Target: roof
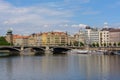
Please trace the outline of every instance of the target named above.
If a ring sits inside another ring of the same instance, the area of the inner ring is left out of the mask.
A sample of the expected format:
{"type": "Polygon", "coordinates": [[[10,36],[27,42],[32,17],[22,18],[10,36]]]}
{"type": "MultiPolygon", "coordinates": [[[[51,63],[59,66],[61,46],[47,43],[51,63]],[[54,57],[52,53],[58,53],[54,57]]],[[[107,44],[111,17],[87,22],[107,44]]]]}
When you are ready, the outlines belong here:
{"type": "Polygon", "coordinates": [[[111,32],[120,32],[120,29],[113,29],[111,30],[109,31],[111,32]]]}
{"type": "Polygon", "coordinates": [[[68,34],[64,32],[43,32],[45,33],[41,33],[45,35],[51,34],[55,35],[56,34],[60,35],[63,34],[68,34]]]}
{"type": "Polygon", "coordinates": [[[115,29],[113,28],[102,28],[101,32],[102,31],[109,31],[115,29]]]}
{"type": "Polygon", "coordinates": [[[13,39],[25,39],[29,38],[29,36],[25,36],[17,35],[13,35],[13,39]]]}

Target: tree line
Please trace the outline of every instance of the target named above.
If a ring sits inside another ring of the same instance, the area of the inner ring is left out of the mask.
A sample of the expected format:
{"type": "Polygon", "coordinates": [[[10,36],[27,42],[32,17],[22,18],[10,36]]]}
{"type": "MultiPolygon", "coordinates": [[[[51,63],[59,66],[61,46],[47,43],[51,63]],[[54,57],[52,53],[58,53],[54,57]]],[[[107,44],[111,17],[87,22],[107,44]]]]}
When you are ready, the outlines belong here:
{"type": "Polygon", "coordinates": [[[0,46],[9,45],[11,44],[7,42],[4,36],[1,36],[0,39],[0,46]]]}

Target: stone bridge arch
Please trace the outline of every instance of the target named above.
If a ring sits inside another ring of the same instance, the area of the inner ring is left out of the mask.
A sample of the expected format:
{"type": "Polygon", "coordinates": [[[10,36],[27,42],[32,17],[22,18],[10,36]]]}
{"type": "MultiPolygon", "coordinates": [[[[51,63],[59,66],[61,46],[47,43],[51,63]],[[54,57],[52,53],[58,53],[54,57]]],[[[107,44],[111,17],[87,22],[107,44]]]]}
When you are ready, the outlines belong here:
{"type": "Polygon", "coordinates": [[[26,55],[42,55],[46,52],[45,51],[43,48],[35,47],[24,47],[23,51],[22,49],[23,53],[21,54],[26,55]]]}
{"type": "Polygon", "coordinates": [[[20,50],[16,48],[10,47],[0,47],[0,51],[3,52],[8,52],[10,56],[15,56],[20,55],[20,50]]]}

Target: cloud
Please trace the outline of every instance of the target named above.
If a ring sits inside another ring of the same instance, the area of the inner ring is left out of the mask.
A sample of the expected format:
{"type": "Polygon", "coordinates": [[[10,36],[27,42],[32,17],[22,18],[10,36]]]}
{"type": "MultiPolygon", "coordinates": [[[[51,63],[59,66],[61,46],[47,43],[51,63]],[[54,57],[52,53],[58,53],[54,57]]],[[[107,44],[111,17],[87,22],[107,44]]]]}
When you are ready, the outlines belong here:
{"type": "Polygon", "coordinates": [[[21,7],[17,7],[9,3],[4,1],[0,1],[0,24],[2,29],[7,31],[8,28],[11,27],[15,30],[14,32],[22,33],[27,31],[28,30],[30,31],[28,32],[39,31],[43,29],[44,31],[46,27],[52,27],[53,25],[57,25],[66,23],[70,22],[69,17],[70,19],[73,15],[72,11],[68,10],[59,10],[55,8],[45,6],[41,6],[37,5],[33,6],[21,7]]]}
{"type": "Polygon", "coordinates": [[[83,24],[77,24],[79,25],[75,24],[73,25],[71,25],[71,27],[80,28],[84,28],[89,25],[83,24]]]}
{"type": "Polygon", "coordinates": [[[7,24],[17,24],[21,23],[20,24],[25,22],[26,23],[41,24],[45,24],[45,23],[47,24],[52,23],[50,24],[55,24],[62,23],[67,21],[67,17],[69,17],[71,16],[67,14],[70,12],[64,11],[64,13],[63,13],[60,11],[55,10],[47,8],[42,8],[44,7],[40,8],[36,7],[20,8],[17,8],[17,9],[13,7],[12,10],[8,10],[10,11],[5,13],[6,15],[9,14],[8,18],[9,17],[11,18],[9,18],[5,21],[3,22],[6,23],[7,21],[7,24]],[[64,19],[61,18],[66,18],[66,20],[64,19]]]}
{"type": "MultiPolygon", "coordinates": [[[[84,11],[82,6],[81,8],[81,4],[85,4],[90,2],[90,0],[64,0],[56,2],[41,3],[36,5],[28,6],[17,6],[17,7],[9,3],[4,1],[0,1],[0,23],[1,27],[4,32],[11,27],[12,27],[14,31],[12,32],[19,34],[39,32],[48,31],[52,31],[56,30],[61,31],[69,31],[74,32],[78,30],[79,28],[83,28],[87,25],[83,24],[74,24],[74,17],[82,16],[80,15],[75,15],[78,14],[80,12],[84,14],[84,15],[93,14],[99,14],[99,12],[97,11],[85,9],[87,8],[85,6],[84,11]],[[83,11],[81,11],[82,8],[83,11]]],[[[2,33],[1,30],[0,32],[2,33]]]]}

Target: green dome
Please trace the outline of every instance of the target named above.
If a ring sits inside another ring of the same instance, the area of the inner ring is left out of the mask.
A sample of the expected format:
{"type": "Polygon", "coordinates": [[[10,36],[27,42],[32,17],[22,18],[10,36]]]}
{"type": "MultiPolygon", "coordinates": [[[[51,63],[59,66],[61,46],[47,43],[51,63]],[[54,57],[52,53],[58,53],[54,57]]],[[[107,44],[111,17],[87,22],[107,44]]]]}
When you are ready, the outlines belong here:
{"type": "Polygon", "coordinates": [[[12,33],[12,30],[10,29],[6,32],[8,33],[12,33]]]}
{"type": "Polygon", "coordinates": [[[10,28],[7,32],[7,34],[12,34],[12,30],[10,28]]]}

